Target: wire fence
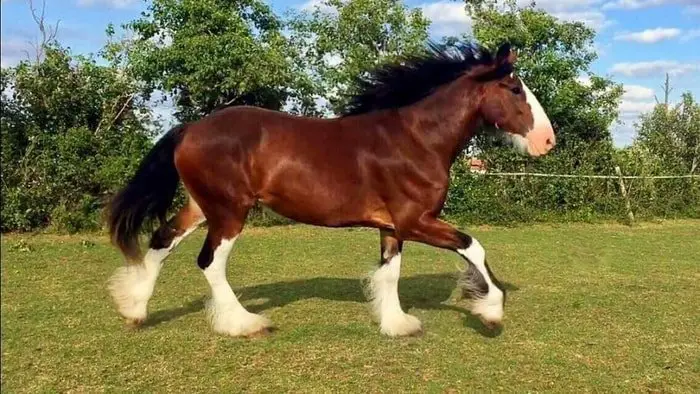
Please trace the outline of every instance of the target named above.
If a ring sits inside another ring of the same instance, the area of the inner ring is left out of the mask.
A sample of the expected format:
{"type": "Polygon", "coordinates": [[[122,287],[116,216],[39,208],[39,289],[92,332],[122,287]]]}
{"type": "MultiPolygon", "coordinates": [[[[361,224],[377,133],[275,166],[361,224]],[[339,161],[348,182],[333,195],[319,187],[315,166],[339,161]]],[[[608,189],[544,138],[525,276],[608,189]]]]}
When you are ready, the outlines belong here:
{"type": "Polygon", "coordinates": [[[700,174],[666,175],[639,174],[625,175],[619,166],[613,166],[613,174],[577,174],[567,173],[490,171],[482,167],[477,169],[467,163],[453,173],[451,189],[447,200],[446,211],[448,215],[477,223],[507,223],[537,221],[573,221],[618,218],[630,223],[640,220],[663,218],[697,217],[700,213],[700,174]]]}
{"type": "Polygon", "coordinates": [[[650,176],[632,176],[600,175],[585,175],[563,174],[532,173],[520,172],[509,173],[505,172],[473,172],[473,174],[487,176],[519,176],[540,177],[563,178],[595,179],[674,179],[700,179],[700,175],[672,175],[650,176]]]}

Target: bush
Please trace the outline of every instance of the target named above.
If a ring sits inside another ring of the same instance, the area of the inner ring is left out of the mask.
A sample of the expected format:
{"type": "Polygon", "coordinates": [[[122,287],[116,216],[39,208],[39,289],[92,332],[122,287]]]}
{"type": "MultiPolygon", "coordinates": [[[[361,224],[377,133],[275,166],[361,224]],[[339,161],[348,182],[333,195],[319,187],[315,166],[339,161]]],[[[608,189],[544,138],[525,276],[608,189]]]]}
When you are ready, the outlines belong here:
{"type": "Polygon", "coordinates": [[[101,209],[109,196],[126,182],[152,144],[152,133],[145,127],[151,121],[145,104],[134,99],[136,85],[122,70],[114,66],[98,66],[90,59],[71,56],[68,51],[58,47],[48,47],[43,61],[37,64],[23,63],[13,69],[2,69],[2,128],[2,231],[29,231],[49,227],[56,230],[72,232],[99,229],[101,225],[101,209]]]}
{"type": "MultiPolygon", "coordinates": [[[[489,223],[511,225],[517,223],[539,222],[627,220],[626,200],[621,193],[618,179],[582,178],[567,178],[483,175],[471,173],[467,160],[460,160],[453,166],[451,184],[443,213],[446,217],[462,223],[479,224],[489,223]]],[[[700,218],[700,179],[681,178],[677,179],[626,179],[625,184],[632,211],[639,220],[683,218],[700,218]]],[[[652,167],[647,163],[641,164],[637,154],[619,153],[607,175],[613,175],[615,164],[620,162],[624,175],[660,175],[646,170],[652,167]]],[[[500,172],[535,172],[582,175],[601,175],[597,173],[561,166],[561,170],[534,168],[528,170],[515,168],[493,170],[500,172]]]]}

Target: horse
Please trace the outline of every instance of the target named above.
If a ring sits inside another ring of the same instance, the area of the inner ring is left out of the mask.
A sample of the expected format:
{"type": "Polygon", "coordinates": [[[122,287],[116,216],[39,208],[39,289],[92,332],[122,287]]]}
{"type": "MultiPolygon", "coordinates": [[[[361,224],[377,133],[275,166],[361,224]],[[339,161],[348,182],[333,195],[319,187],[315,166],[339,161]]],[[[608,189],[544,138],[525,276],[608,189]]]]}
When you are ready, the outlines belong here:
{"type": "Polygon", "coordinates": [[[325,228],[364,227],[379,230],[380,262],[368,279],[368,298],[382,335],[397,337],[422,334],[423,322],[402,310],[398,293],[403,244],[408,240],[455,252],[463,258],[465,266],[457,283],[468,300],[470,312],[489,328],[501,328],[507,291],[487,264],[485,250],[477,239],[462,232],[439,218],[448,192],[450,168],[472,137],[485,126],[492,126],[521,152],[534,157],[546,154],[556,145],[552,124],[534,94],[514,72],[517,55],[509,43],[500,44],[495,52],[479,44],[445,45],[429,43],[423,49],[392,64],[384,65],[357,79],[358,92],[336,118],[315,118],[249,106],[234,106],[215,111],[197,120],[174,127],[156,142],[125,187],[116,194],[108,206],[108,223],[111,241],[127,260],[108,280],[108,289],[119,313],[129,325],[138,326],[147,319],[147,306],[165,259],[181,241],[206,221],[207,235],[196,261],[212,291],[204,309],[213,332],[236,337],[252,337],[275,328],[266,316],[249,312],[239,301],[226,278],[227,259],[244,226],[249,212],[257,202],[296,222],[325,228]],[[139,245],[139,235],[144,225],[158,220],[145,255],[139,245]],[[181,181],[187,201],[169,220],[168,214],[181,181]]]}

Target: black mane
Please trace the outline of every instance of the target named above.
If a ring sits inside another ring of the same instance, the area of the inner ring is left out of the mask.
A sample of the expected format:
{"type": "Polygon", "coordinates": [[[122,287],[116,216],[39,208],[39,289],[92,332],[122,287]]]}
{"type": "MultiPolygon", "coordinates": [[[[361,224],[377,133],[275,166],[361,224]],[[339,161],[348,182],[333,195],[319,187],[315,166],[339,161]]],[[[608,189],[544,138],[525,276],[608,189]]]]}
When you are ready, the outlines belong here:
{"type": "MultiPolygon", "coordinates": [[[[481,46],[473,44],[463,44],[449,45],[429,42],[425,49],[418,53],[401,58],[397,63],[381,66],[372,71],[368,75],[357,78],[354,83],[359,93],[351,97],[341,116],[357,115],[379,110],[403,107],[414,103],[430,95],[437,88],[456,79],[469,69],[475,66],[491,64],[496,60],[489,50],[481,46]]],[[[512,72],[512,67],[507,64],[479,79],[488,80],[499,78],[512,72]]]]}

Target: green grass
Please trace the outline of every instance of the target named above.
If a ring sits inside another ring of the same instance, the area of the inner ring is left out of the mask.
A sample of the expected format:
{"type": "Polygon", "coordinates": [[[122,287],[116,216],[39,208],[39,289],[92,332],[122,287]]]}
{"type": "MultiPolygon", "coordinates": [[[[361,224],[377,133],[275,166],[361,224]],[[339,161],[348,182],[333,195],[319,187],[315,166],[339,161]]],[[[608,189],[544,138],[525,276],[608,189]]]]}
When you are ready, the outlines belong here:
{"type": "Polygon", "coordinates": [[[379,259],[377,232],[363,229],[320,229],[303,226],[246,229],[236,245],[229,264],[229,279],[250,310],[270,316],[279,329],[270,336],[251,340],[229,338],[212,333],[204,317],[203,301],[210,291],[195,262],[205,232],[200,230],[184,242],[168,260],[156,288],[147,325],[139,330],[127,329],[113,309],[103,284],[122,259],[102,236],[4,236],[2,242],[2,392],[281,392],[534,392],[696,392],[700,391],[700,221],[676,221],[660,224],[645,224],[630,228],[620,225],[542,225],[509,229],[481,227],[472,231],[486,248],[493,271],[510,287],[504,331],[493,336],[451,298],[458,255],[413,243],[406,244],[400,292],[403,308],[421,318],[427,331],[419,338],[391,339],[381,336],[364,300],[360,280],[379,259]]]}

